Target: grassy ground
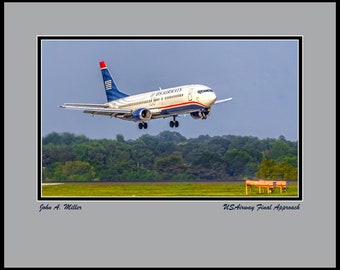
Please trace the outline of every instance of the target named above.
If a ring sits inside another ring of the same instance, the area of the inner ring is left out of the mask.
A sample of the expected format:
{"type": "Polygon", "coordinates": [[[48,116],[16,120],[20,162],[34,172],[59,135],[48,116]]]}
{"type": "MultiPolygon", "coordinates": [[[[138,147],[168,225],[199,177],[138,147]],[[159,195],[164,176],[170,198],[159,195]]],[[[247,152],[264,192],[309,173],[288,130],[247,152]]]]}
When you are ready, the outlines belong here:
{"type": "Polygon", "coordinates": [[[275,197],[298,196],[298,188],[297,184],[290,184],[287,190],[281,194],[279,188],[275,189],[272,193],[267,194],[267,190],[259,195],[258,188],[252,187],[251,194],[246,195],[245,184],[243,183],[163,183],[69,183],[54,185],[42,185],[42,197],[81,197],[85,196],[90,197],[169,197],[225,197],[233,196],[240,197],[252,197],[256,196],[275,197]]]}

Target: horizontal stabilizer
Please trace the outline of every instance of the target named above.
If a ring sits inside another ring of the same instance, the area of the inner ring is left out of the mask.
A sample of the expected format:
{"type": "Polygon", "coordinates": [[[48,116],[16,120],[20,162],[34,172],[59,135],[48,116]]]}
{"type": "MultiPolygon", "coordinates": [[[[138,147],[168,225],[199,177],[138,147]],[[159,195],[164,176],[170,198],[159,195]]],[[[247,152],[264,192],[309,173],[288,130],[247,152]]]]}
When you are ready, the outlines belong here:
{"type": "Polygon", "coordinates": [[[226,98],[228,99],[224,99],[215,101],[214,105],[215,104],[226,102],[232,100],[232,98],[226,98]]]}

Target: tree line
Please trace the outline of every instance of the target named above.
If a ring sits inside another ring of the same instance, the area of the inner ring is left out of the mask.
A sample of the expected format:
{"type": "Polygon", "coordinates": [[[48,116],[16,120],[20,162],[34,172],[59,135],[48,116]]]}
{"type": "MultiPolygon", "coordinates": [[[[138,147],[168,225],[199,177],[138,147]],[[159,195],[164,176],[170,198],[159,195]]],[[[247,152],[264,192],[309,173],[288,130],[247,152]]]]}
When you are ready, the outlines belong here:
{"type": "Polygon", "coordinates": [[[77,135],[70,133],[59,133],[53,132],[43,137],[41,146],[42,162],[42,182],[89,181],[153,181],[174,180],[178,181],[195,180],[225,180],[254,179],[275,179],[298,180],[298,143],[286,140],[283,135],[276,139],[271,138],[261,139],[256,137],[228,135],[216,136],[202,135],[196,138],[188,139],[177,132],[165,131],[156,136],[144,135],[135,140],[125,140],[123,135],[117,135],[115,139],[90,139],[83,135],[77,135]]]}

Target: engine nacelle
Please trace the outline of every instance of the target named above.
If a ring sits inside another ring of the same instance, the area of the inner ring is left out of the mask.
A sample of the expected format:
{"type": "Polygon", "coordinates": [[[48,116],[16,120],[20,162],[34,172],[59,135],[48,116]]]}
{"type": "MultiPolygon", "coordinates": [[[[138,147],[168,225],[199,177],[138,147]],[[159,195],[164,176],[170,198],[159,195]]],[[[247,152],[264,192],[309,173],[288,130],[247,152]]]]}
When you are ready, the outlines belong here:
{"type": "Polygon", "coordinates": [[[203,108],[205,109],[201,109],[200,111],[190,113],[191,117],[197,120],[198,119],[207,119],[207,117],[210,111],[211,110],[207,108],[203,108]]]}
{"type": "Polygon", "coordinates": [[[149,110],[144,108],[142,108],[135,110],[132,114],[132,119],[135,121],[145,121],[150,120],[152,115],[150,111],[149,110]]]}

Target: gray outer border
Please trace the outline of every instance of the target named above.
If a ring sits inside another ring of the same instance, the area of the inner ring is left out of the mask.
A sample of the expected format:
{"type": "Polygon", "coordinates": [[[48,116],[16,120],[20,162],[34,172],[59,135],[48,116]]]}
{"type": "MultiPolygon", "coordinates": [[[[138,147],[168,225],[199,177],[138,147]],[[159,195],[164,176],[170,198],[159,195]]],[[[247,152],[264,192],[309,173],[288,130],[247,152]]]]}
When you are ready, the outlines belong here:
{"type": "Polygon", "coordinates": [[[5,100],[5,190],[5,266],[55,266],[112,267],[121,266],[197,266],[201,267],[274,266],[335,266],[335,3],[277,3],[193,3],[157,3],[62,4],[58,3],[5,3],[5,100]],[[36,36],[41,34],[61,35],[303,35],[304,54],[303,95],[303,158],[304,200],[298,211],[266,212],[224,211],[222,202],[103,202],[80,203],[82,211],[39,212],[40,203],[36,201],[36,59],[36,36]]]}

